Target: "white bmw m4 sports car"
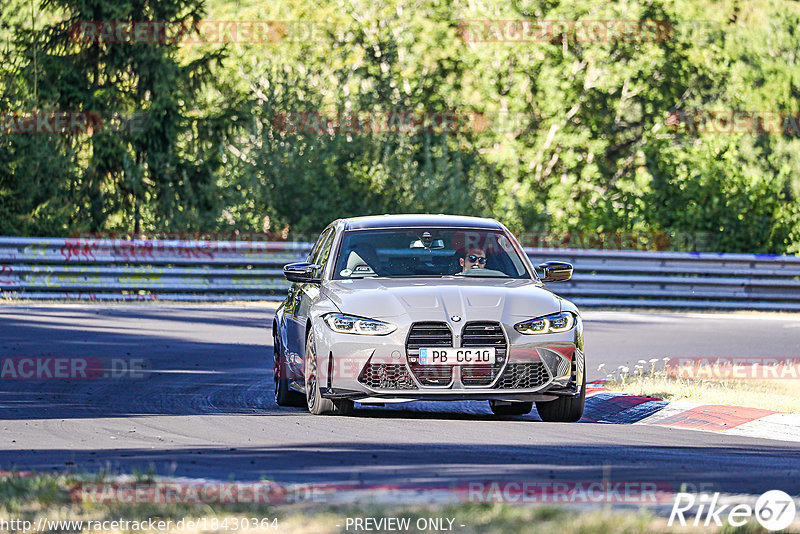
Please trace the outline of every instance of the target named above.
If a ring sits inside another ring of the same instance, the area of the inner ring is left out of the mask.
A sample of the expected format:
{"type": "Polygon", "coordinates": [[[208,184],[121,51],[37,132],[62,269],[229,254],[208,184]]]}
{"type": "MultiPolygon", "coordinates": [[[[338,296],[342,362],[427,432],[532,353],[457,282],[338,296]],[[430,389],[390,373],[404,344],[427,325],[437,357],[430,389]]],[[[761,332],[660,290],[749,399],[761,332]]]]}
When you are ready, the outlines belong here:
{"type": "Polygon", "coordinates": [[[582,418],[585,398],[585,368],[582,320],[576,305],[554,294],[544,283],[570,279],[573,266],[562,262],[548,262],[538,266],[544,273],[540,279],[516,238],[500,223],[491,219],[438,215],[385,215],[336,220],[321,233],[307,260],[284,266],[285,277],[293,283],[284,302],[278,308],[273,326],[275,399],[281,406],[306,406],[312,414],[351,414],[355,401],[365,405],[418,400],[486,400],[497,415],[524,415],[532,410],[534,401],[543,421],[572,422],[582,418]]]}

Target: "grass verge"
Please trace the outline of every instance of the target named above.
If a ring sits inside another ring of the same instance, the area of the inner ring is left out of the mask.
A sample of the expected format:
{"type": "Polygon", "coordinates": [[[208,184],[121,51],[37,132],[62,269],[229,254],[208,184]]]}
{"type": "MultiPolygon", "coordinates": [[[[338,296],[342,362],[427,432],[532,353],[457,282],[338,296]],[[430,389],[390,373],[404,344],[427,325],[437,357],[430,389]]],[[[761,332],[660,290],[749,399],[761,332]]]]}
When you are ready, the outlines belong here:
{"type": "MultiPolygon", "coordinates": [[[[604,386],[615,391],[658,398],[671,401],[685,401],[703,404],[715,404],[747,407],[784,412],[800,413],[800,379],[783,378],[779,379],[756,379],[746,378],[734,379],[714,378],[708,379],[679,376],[656,368],[658,362],[664,360],[651,360],[647,362],[640,360],[637,365],[620,366],[615,370],[607,373],[607,381],[604,386]]],[[[694,367],[693,372],[695,377],[716,376],[720,374],[718,368],[710,368],[694,367]]],[[[601,365],[599,370],[603,371],[605,367],[601,365]]]]}
{"type": "MultiPolygon", "coordinates": [[[[580,510],[549,505],[521,506],[506,504],[464,504],[433,506],[348,505],[335,507],[322,504],[260,505],[160,504],[103,504],[82,502],[74,498],[74,485],[85,480],[63,475],[42,475],[22,476],[7,474],[0,476],[0,533],[14,530],[2,526],[5,520],[29,521],[34,527],[27,532],[39,532],[35,526],[40,520],[84,522],[81,528],[74,524],[70,527],[50,525],[40,531],[81,532],[243,532],[285,532],[301,534],[320,534],[356,531],[352,525],[348,528],[348,518],[391,518],[406,519],[411,527],[403,530],[374,528],[370,532],[434,532],[445,530],[466,534],[481,533],[581,534],[599,532],[612,534],[665,533],[677,531],[668,526],[665,518],[656,516],[646,509],[635,511],[618,511],[607,509],[580,510]],[[89,522],[128,521],[125,525],[100,529],[90,526],[89,522]],[[151,529],[146,522],[151,521],[172,521],[167,528],[151,529]],[[432,528],[431,518],[450,528],[432,528]],[[241,528],[247,519],[249,528],[241,528]],[[255,520],[262,523],[255,529],[255,520]]],[[[706,532],[765,532],[756,524],[743,529],[696,527],[689,526],[678,529],[683,533],[706,532]]]]}

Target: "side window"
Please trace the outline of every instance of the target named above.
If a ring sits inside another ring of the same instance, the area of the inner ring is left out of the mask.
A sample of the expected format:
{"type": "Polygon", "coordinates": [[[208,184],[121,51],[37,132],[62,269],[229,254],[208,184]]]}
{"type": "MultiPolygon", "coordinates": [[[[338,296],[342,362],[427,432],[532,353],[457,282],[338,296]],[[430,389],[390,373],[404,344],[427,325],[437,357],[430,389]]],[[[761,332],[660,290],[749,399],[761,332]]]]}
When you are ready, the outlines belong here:
{"type": "Polygon", "coordinates": [[[320,250],[320,254],[316,262],[320,265],[324,267],[327,263],[332,249],[332,245],[334,240],[335,232],[331,231],[327,237],[320,250]]]}
{"type": "Polygon", "coordinates": [[[315,259],[319,258],[321,250],[322,250],[325,243],[333,232],[333,228],[329,228],[324,230],[318,239],[312,250],[309,255],[307,261],[311,263],[318,263],[315,259]]]}
{"type": "Polygon", "coordinates": [[[332,247],[334,239],[335,233],[332,228],[331,230],[325,238],[320,247],[319,253],[314,262],[315,263],[321,265],[321,271],[317,274],[321,275],[329,258],[332,247]]]}

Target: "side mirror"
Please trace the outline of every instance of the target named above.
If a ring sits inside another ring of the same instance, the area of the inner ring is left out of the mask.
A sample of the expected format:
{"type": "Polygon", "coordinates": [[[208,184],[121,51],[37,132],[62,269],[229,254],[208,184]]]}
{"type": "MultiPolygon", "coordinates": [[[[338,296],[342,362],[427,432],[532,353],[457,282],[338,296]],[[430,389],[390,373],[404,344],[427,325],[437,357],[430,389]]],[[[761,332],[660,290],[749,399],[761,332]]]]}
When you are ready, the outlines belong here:
{"type": "Polygon", "coordinates": [[[549,282],[566,281],[570,279],[573,273],[573,266],[569,263],[557,261],[548,261],[537,266],[544,272],[544,276],[541,280],[544,282],[549,282]]]}
{"type": "Polygon", "coordinates": [[[296,262],[284,266],[283,270],[285,278],[291,282],[308,283],[321,283],[321,278],[317,274],[322,266],[307,262],[296,262]]]}

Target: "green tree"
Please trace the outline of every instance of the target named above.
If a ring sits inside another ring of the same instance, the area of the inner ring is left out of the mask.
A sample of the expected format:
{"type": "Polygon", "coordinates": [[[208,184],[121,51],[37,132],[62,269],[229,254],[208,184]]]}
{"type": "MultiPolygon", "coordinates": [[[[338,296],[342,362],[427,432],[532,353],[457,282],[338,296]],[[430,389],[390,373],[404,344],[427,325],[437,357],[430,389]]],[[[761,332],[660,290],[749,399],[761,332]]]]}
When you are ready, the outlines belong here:
{"type": "Polygon", "coordinates": [[[103,125],[92,132],[71,132],[55,141],[46,137],[36,142],[58,144],[57,154],[68,155],[81,168],[79,173],[63,176],[43,176],[34,168],[32,177],[17,177],[32,185],[39,181],[58,181],[69,194],[53,199],[70,213],[66,226],[73,231],[162,229],[166,230],[203,229],[216,226],[222,210],[216,183],[225,136],[235,127],[230,106],[215,107],[209,92],[215,79],[214,68],[219,68],[225,50],[210,51],[184,64],[179,56],[179,40],[157,38],[146,44],[91,38],[91,34],[75,30],[85,21],[131,22],[164,21],[184,23],[190,32],[204,14],[202,0],[189,1],[125,2],[46,0],[41,8],[58,14],[58,19],[38,30],[23,28],[16,32],[20,58],[14,72],[16,82],[29,88],[36,83],[38,92],[27,108],[91,112],[100,117],[103,125]]]}
{"type": "Polygon", "coordinates": [[[70,194],[69,185],[79,174],[77,155],[70,141],[60,136],[15,133],[12,125],[17,118],[39,108],[51,108],[45,97],[40,98],[39,66],[37,61],[39,56],[37,32],[35,25],[40,19],[35,6],[28,2],[10,0],[2,7],[0,23],[0,117],[0,185],[0,235],[61,235],[70,229],[69,221],[74,211],[69,202],[70,194]]]}

